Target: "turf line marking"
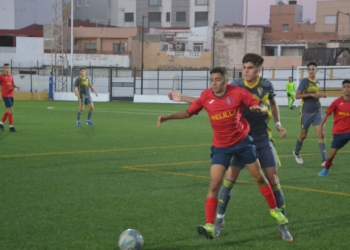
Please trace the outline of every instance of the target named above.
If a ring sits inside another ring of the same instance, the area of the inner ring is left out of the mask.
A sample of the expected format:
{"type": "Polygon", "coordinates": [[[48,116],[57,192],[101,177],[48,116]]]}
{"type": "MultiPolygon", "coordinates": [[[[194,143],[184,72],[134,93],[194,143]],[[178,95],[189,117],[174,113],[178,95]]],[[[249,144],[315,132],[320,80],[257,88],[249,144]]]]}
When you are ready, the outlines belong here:
{"type": "MultiPolygon", "coordinates": [[[[152,173],[156,173],[170,175],[183,176],[187,177],[191,177],[199,179],[210,179],[210,177],[208,176],[202,176],[198,175],[181,173],[175,172],[170,172],[158,170],[154,170],[142,168],[131,166],[124,166],[126,167],[122,167],[122,168],[135,171],[140,171],[152,173]]],[[[286,186],[282,185],[280,186],[284,189],[289,189],[303,191],[317,193],[328,194],[342,196],[350,197],[350,194],[339,192],[328,191],[324,190],[320,190],[308,188],[302,188],[291,186],[286,186]]],[[[257,185],[254,182],[242,181],[237,180],[236,183],[239,183],[253,185],[257,185]]],[[[161,164],[157,164],[155,165],[159,165],[161,164]]]]}
{"type": "Polygon", "coordinates": [[[45,156],[56,155],[65,155],[76,154],[97,153],[103,153],[114,152],[123,151],[144,150],[150,150],[161,149],[180,148],[199,147],[210,146],[210,144],[200,144],[196,145],[189,145],[169,146],[152,147],[138,148],[125,148],[119,149],[99,150],[90,150],[80,151],[60,152],[51,152],[32,154],[20,154],[4,155],[0,155],[0,158],[6,158],[27,157],[45,156]]]}

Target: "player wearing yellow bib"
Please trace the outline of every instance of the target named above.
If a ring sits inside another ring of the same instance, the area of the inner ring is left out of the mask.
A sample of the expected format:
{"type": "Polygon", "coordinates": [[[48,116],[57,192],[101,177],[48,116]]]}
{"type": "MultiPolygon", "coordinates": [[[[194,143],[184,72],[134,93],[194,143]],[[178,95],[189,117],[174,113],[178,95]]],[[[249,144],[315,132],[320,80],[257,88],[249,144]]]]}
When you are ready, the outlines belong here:
{"type": "Polygon", "coordinates": [[[295,85],[293,81],[292,82],[292,77],[289,77],[289,81],[286,85],[286,89],[288,100],[288,107],[291,109],[293,109],[293,105],[295,100],[295,85]]]}

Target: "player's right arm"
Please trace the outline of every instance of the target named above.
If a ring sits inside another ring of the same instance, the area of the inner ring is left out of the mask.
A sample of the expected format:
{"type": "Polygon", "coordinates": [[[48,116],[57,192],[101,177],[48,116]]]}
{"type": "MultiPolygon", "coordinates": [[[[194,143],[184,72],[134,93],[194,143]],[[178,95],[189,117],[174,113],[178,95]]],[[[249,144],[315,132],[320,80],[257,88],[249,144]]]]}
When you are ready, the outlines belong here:
{"type": "Polygon", "coordinates": [[[323,136],[324,126],[324,125],[326,122],[329,115],[326,112],[325,115],[324,115],[320,124],[317,129],[317,135],[319,138],[323,136]]]}
{"type": "Polygon", "coordinates": [[[177,119],[184,119],[189,118],[192,116],[185,110],[173,114],[167,115],[165,115],[159,116],[157,125],[158,129],[161,125],[161,123],[168,121],[166,120],[177,119]]]}
{"type": "Polygon", "coordinates": [[[78,91],[75,89],[78,88],[79,81],[80,77],[78,77],[75,81],[74,83],[73,90],[75,94],[75,96],[78,96],[78,91]]]}
{"type": "Polygon", "coordinates": [[[169,93],[168,94],[168,98],[173,101],[178,102],[183,102],[192,103],[198,98],[187,96],[183,96],[178,90],[174,89],[173,90],[173,91],[169,93]]]}

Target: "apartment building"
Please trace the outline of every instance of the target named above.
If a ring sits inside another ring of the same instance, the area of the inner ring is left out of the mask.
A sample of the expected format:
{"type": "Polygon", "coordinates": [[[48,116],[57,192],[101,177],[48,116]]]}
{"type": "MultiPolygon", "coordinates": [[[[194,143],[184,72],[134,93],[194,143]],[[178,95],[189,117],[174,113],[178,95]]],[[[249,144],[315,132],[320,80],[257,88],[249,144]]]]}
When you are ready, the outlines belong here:
{"type": "Polygon", "coordinates": [[[337,33],[337,39],[344,40],[349,40],[350,36],[350,0],[339,0],[337,1],[331,1],[317,2],[316,25],[316,32],[328,33],[335,32],[337,33]]]}
{"type": "Polygon", "coordinates": [[[74,15],[76,19],[87,20],[91,22],[103,23],[120,27],[131,27],[142,26],[142,20],[145,27],[200,27],[216,25],[221,26],[236,24],[243,24],[244,8],[244,0],[153,0],[101,0],[97,1],[85,0],[76,0],[74,15]]]}

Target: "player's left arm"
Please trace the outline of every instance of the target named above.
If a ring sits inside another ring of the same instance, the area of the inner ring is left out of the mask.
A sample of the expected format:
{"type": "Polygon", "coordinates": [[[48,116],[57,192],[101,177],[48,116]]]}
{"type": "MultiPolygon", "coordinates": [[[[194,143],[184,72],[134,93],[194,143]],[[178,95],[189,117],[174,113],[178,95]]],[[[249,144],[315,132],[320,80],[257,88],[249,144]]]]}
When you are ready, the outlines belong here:
{"type": "Polygon", "coordinates": [[[90,84],[89,86],[91,90],[95,93],[95,94],[97,98],[98,94],[96,90],[94,89],[93,85],[90,84]]]}
{"type": "Polygon", "coordinates": [[[328,112],[326,112],[323,117],[320,124],[317,128],[317,136],[319,137],[323,137],[324,133],[324,125],[326,122],[329,115],[326,113],[328,112]]]}
{"type": "Polygon", "coordinates": [[[272,115],[274,119],[277,131],[280,133],[280,138],[282,138],[286,137],[286,130],[281,126],[280,117],[279,107],[275,99],[276,98],[273,98],[269,100],[270,104],[270,108],[271,108],[272,115]]]}

